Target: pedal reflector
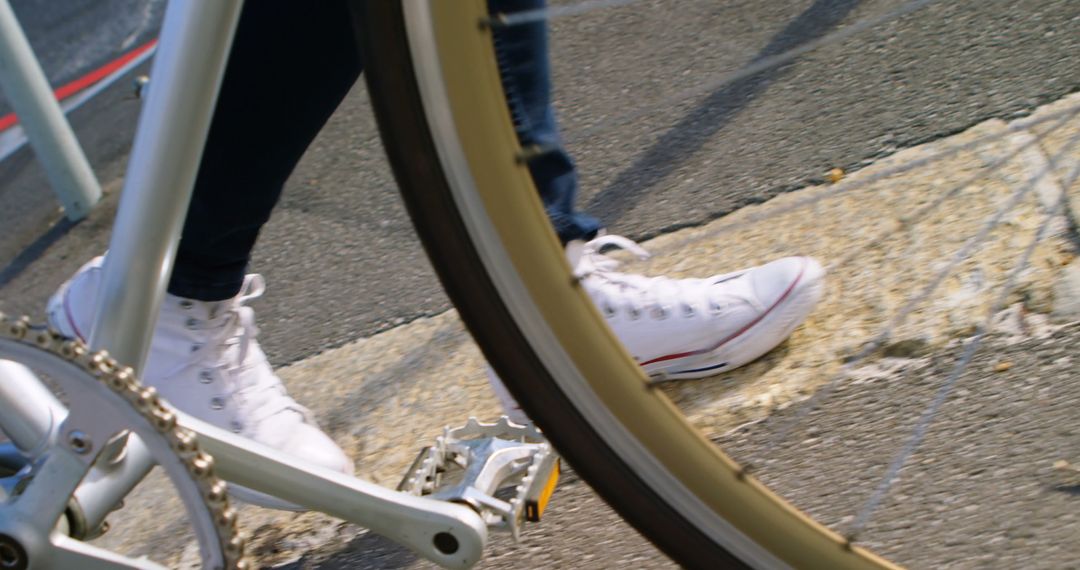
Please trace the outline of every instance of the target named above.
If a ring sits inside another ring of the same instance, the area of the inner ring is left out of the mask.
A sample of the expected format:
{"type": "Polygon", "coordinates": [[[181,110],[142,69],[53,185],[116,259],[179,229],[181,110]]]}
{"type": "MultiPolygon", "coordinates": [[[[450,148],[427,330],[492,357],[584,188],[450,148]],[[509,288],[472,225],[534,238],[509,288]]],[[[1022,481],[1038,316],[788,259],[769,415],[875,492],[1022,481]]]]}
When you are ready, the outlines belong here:
{"type": "Polygon", "coordinates": [[[557,459],[545,485],[536,498],[528,498],[525,503],[526,511],[526,520],[530,522],[539,522],[548,503],[557,485],[560,474],[560,463],[557,459]]]}

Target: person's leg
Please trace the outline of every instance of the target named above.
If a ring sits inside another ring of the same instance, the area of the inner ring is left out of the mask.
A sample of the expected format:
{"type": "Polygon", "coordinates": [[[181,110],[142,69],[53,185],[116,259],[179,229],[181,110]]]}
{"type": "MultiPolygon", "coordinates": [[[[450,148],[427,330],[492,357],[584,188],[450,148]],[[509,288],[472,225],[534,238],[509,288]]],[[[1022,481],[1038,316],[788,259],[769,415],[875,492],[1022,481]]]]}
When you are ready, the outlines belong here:
{"type": "MultiPolygon", "coordinates": [[[[543,21],[495,29],[494,40],[508,105],[522,146],[536,148],[540,153],[528,161],[530,172],[554,228],[564,244],[574,240],[587,240],[596,236],[601,224],[594,218],[576,210],[575,203],[578,186],[576,168],[572,159],[563,146],[551,100],[551,72],[547,25],[543,21]]],[[[489,10],[493,13],[514,13],[545,8],[546,0],[489,0],[489,10]]]]}
{"type": "MultiPolygon", "coordinates": [[[[673,378],[696,378],[728,371],[754,360],[783,341],[803,321],[821,296],[824,271],[816,261],[803,257],[791,257],[732,274],[716,275],[702,279],[674,279],[615,273],[616,261],[600,254],[604,247],[622,247],[646,256],[640,246],[620,236],[596,236],[601,226],[597,220],[574,209],[578,180],[574,163],[561,142],[551,98],[551,68],[547,26],[543,18],[531,23],[495,28],[494,39],[508,105],[522,146],[540,151],[528,164],[543,203],[581,282],[621,341],[648,373],[673,378]]],[[[487,0],[492,15],[544,10],[546,0],[487,0]]],[[[489,369],[489,379],[510,418],[523,422],[526,418],[499,379],[489,369]]]]}
{"type": "MultiPolygon", "coordinates": [[[[255,0],[245,3],[214,114],[169,287],[158,318],[142,380],[157,389],[171,404],[201,419],[323,467],[351,473],[353,463],[317,425],[309,411],[289,397],[258,345],[253,310],[245,304],[262,293],[264,283],[258,275],[245,275],[251,250],[296,163],[360,74],[362,65],[345,1],[255,0]]],[[[78,337],[90,327],[103,259],[97,258],[86,265],[49,300],[49,321],[64,333],[78,337]]],[[[285,502],[234,486],[229,487],[238,497],[267,507],[292,508],[285,502]]]]}
{"type": "Polygon", "coordinates": [[[360,75],[362,66],[347,4],[339,0],[300,1],[292,0],[260,0],[245,3],[205,148],[169,287],[173,295],[206,301],[224,300],[235,296],[242,286],[251,251],[261,227],[268,219],[284,185],[304,152],[360,75]]]}

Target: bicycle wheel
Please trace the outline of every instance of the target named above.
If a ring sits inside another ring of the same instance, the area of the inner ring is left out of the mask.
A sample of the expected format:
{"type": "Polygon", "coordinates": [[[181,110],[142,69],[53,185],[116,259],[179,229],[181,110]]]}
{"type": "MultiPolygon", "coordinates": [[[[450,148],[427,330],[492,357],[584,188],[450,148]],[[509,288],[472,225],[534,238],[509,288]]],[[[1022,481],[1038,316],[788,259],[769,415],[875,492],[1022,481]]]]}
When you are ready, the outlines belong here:
{"type": "MultiPolygon", "coordinates": [[[[609,504],[680,564],[690,567],[766,567],[879,568],[893,565],[803,514],[764,486],[689,423],[664,391],[649,380],[617,341],[574,278],[535,193],[506,105],[492,44],[491,27],[507,23],[488,19],[486,2],[476,0],[451,3],[416,1],[367,4],[365,50],[380,55],[369,63],[368,82],[384,142],[411,216],[446,289],[490,363],[564,456],[609,504]]],[[[928,2],[911,2],[899,11],[910,10],[928,2]]],[[[774,55],[772,63],[794,55],[774,55]]],[[[876,339],[867,349],[881,348],[876,339]]]]}

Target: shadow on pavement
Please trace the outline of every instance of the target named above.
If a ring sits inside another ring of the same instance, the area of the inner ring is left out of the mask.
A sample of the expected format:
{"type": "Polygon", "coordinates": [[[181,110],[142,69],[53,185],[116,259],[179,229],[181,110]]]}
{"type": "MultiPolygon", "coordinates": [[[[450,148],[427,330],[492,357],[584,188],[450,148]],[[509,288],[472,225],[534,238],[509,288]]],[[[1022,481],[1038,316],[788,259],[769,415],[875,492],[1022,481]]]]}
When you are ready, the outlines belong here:
{"type": "Polygon", "coordinates": [[[78,222],[70,222],[67,218],[63,218],[32,242],[13,258],[11,262],[0,270],[0,288],[6,286],[45,254],[52,245],[69,233],[70,230],[76,226],[78,222]]]}
{"type": "Polygon", "coordinates": [[[311,568],[317,568],[321,570],[342,570],[360,567],[374,569],[396,569],[409,567],[420,560],[418,556],[406,548],[374,533],[369,532],[355,538],[338,552],[324,559],[313,560],[306,555],[291,563],[274,568],[278,570],[305,570],[311,568]]]}
{"type": "MultiPolygon", "coordinates": [[[[697,150],[767,89],[773,81],[783,75],[791,67],[788,63],[728,84],[710,95],[664,134],[633,164],[590,200],[585,210],[593,213],[609,224],[613,224],[634,207],[647,191],[669,176],[697,150]]],[[[773,38],[746,66],[753,65],[763,59],[776,56],[822,36],[841,22],[862,0],[817,0],[773,38]]]]}

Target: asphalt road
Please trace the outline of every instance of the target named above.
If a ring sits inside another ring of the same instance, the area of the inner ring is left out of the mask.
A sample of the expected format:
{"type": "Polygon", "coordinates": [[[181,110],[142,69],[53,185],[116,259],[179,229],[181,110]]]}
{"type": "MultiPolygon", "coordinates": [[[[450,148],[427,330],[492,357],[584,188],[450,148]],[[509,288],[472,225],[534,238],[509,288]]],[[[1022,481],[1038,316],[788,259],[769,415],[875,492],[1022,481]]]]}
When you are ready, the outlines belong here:
{"type": "MultiPolygon", "coordinates": [[[[934,416],[934,426],[879,505],[867,511],[869,524],[857,534],[859,543],[908,568],[1075,568],[1078,562],[1075,542],[1076,500],[1080,492],[1080,476],[1055,466],[1058,461],[1075,461],[1078,444],[1074,418],[1080,398],[1075,372],[1080,340],[1080,328],[1074,325],[1057,331],[1049,338],[1023,339],[1001,335],[991,338],[954,383],[949,398],[934,416]]],[[[853,532],[853,525],[928,404],[926,395],[941,389],[955,367],[960,347],[926,361],[914,360],[888,375],[872,375],[843,387],[830,397],[829,406],[811,411],[802,403],[733,433],[721,442],[736,459],[757,464],[764,482],[823,523],[841,532],[853,532]],[[801,428],[778,443],[776,436],[792,415],[807,414],[801,428]]]]}

